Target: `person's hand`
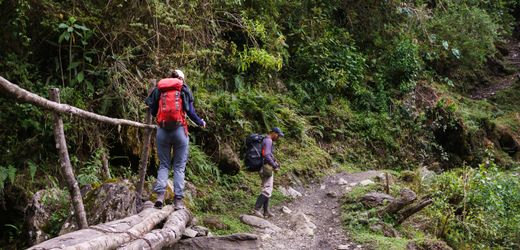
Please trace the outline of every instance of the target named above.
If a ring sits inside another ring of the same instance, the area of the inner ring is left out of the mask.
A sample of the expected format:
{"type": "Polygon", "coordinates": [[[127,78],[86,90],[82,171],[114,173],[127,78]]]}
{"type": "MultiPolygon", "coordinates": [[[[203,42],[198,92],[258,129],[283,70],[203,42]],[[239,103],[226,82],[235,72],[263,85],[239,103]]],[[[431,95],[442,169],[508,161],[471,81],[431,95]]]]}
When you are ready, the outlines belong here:
{"type": "Polygon", "coordinates": [[[201,127],[204,128],[206,128],[206,123],[202,118],[202,123],[201,127]]]}

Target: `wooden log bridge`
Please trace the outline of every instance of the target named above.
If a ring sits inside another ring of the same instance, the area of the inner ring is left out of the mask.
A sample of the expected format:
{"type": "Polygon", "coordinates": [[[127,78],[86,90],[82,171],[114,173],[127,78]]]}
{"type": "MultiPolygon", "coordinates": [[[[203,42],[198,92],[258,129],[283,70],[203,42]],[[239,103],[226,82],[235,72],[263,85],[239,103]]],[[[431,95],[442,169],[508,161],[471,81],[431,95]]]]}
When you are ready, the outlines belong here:
{"type": "Polygon", "coordinates": [[[51,239],[29,248],[31,250],[68,249],[89,249],[93,250],[104,249],[161,249],[175,244],[181,237],[187,225],[191,222],[192,216],[190,212],[186,209],[174,211],[173,207],[170,205],[164,207],[160,210],[152,207],[145,209],[138,214],[118,220],[98,225],[92,226],[51,239]],[[165,222],[161,228],[157,228],[162,222],[165,222]]]}
{"type": "MultiPolygon", "coordinates": [[[[54,112],[55,122],[54,129],[57,148],[59,152],[62,169],[62,173],[66,178],[77,221],[81,230],[70,233],[54,238],[32,247],[29,249],[120,249],[160,249],[175,244],[181,237],[187,225],[191,222],[192,214],[187,210],[174,211],[172,206],[167,206],[160,210],[152,208],[147,208],[140,213],[123,219],[88,227],[82,200],[69,158],[63,127],[63,122],[59,114],[71,114],[86,119],[120,126],[124,125],[145,128],[143,152],[141,154],[140,179],[137,189],[137,205],[141,206],[141,193],[143,188],[149,152],[149,145],[152,131],[157,126],[149,124],[152,122],[151,114],[147,114],[145,123],[99,115],[70,105],[59,103],[59,89],[51,89],[50,94],[53,100],[49,100],[24,89],[0,76],[0,90],[15,97],[17,100],[35,105],[54,112]],[[161,224],[162,228],[156,228],[161,224]]],[[[107,177],[110,172],[106,171],[107,177]]]]}

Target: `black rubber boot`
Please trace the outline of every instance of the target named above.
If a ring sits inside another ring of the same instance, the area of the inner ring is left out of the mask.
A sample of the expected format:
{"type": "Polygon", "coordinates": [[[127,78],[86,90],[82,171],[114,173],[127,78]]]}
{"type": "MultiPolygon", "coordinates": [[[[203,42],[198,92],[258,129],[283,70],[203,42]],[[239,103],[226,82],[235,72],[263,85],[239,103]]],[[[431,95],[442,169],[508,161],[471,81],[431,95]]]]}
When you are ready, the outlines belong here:
{"type": "Polygon", "coordinates": [[[254,215],[259,217],[262,218],[263,218],[263,214],[261,212],[262,205],[263,207],[265,203],[266,198],[267,200],[268,198],[262,194],[260,194],[257,199],[253,212],[254,215]]]}
{"type": "Polygon", "coordinates": [[[270,213],[269,206],[269,202],[270,198],[266,197],[265,198],[263,206],[263,208],[264,214],[263,212],[264,217],[269,218],[276,216],[271,212],[270,213]]]}

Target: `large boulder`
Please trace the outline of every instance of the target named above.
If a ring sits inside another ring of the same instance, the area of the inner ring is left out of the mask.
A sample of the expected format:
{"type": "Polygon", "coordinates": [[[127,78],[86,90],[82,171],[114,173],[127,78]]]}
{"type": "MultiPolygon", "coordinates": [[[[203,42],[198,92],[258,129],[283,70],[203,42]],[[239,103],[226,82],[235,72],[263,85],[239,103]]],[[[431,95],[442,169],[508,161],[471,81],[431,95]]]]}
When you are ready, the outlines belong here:
{"type": "Polygon", "coordinates": [[[295,232],[301,235],[307,235],[311,236],[314,235],[314,231],[317,227],[316,226],[310,219],[308,216],[301,212],[300,212],[293,214],[290,218],[291,227],[293,228],[295,232]]]}
{"type": "Polygon", "coordinates": [[[375,207],[385,205],[385,203],[393,202],[394,198],[394,197],[384,193],[375,192],[371,192],[366,194],[360,198],[361,203],[368,207],[375,207]]]}
{"type": "Polygon", "coordinates": [[[28,245],[35,245],[49,239],[57,233],[61,225],[55,225],[57,220],[59,220],[58,216],[62,213],[58,211],[67,211],[69,206],[69,197],[68,192],[60,189],[52,188],[54,189],[41,190],[35,193],[32,199],[27,206],[25,210],[25,222],[28,241],[28,245]]]}
{"type": "Polygon", "coordinates": [[[238,156],[232,148],[228,144],[224,144],[219,152],[218,162],[218,166],[220,170],[224,173],[233,175],[237,174],[240,170],[240,162],[241,162],[238,156]]]}
{"type": "Polygon", "coordinates": [[[451,250],[453,249],[444,242],[444,241],[432,239],[424,239],[426,240],[418,241],[413,241],[407,244],[406,250],[451,250]]]}
{"type": "Polygon", "coordinates": [[[276,232],[281,231],[281,228],[266,220],[255,216],[242,214],[244,215],[240,215],[240,219],[243,223],[251,226],[256,228],[265,229],[276,232]]]}
{"type": "MultiPolygon", "coordinates": [[[[89,225],[94,225],[103,223],[124,218],[137,213],[136,204],[136,198],[134,185],[129,180],[123,180],[117,182],[105,183],[87,193],[84,199],[84,203],[87,220],[89,225]]],[[[63,225],[59,235],[62,235],[74,231],[78,229],[77,225],[75,221],[75,217],[71,215],[63,225]]]]}
{"type": "Polygon", "coordinates": [[[259,249],[257,236],[253,234],[235,234],[233,235],[217,237],[199,237],[182,240],[175,244],[173,248],[175,250],[204,250],[208,249],[219,250],[238,249],[245,250],[254,250],[259,249]]]}

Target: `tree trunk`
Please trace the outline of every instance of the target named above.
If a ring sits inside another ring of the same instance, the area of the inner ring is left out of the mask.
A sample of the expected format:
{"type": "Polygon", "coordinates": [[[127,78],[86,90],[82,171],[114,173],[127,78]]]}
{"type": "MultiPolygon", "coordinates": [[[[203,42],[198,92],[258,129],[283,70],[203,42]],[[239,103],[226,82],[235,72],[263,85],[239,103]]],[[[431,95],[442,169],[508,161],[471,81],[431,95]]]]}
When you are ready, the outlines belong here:
{"type": "MultiPolygon", "coordinates": [[[[54,134],[56,143],[56,147],[59,153],[61,169],[62,169],[62,173],[65,178],[70,195],[79,228],[83,229],[88,227],[88,225],[81,195],[79,187],[74,175],[72,167],[70,161],[63,128],[63,121],[58,113],[54,113],[54,134]]],[[[51,97],[54,101],[58,103],[60,102],[59,93],[59,89],[54,88],[49,91],[51,97]]]]}
{"type": "Polygon", "coordinates": [[[406,206],[412,203],[416,200],[417,197],[415,193],[409,189],[404,188],[400,192],[400,197],[391,202],[389,205],[379,211],[378,210],[378,215],[381,216],[385,214],[394,214],[405,207],[406,206]]]}
{"type": "Polygon", "coordinates": [[[189,211],[185,209],[176,211],[169,205],[160,210],[153,208],[147,208],[140,213],[126,218],[94,226],[57,237],[34,246],[28,249],[35,250],[58,249],[90,249],[94,250],[103,249],[114,249],[130,242],[148,241],[147,237],[142,240],[138,239],[148,236],[147,232],[162,231],[166,232],[171,230],[170,234],[161,234],[167,237],[159,238],[151,238],[153,242],[149,241],[153,245],[170,244],[175,241],[168,237],[172,236],[174,231],[177,234],[182,235],[184,229],[191,219],[191,215],[189,211]],[[167,218],[169,218],[162,230],[156,230],[150,231],[167,218]],[[157,240],[162,242],[155,242],[157,240]]]}
{"type": "MultiPolygon", "coordinates": [[[[139,181],[136,190],[137,194],[136,199],[138,211],[142,208],[142,200],[141,198],[143,189],[144,189],[144,184],[146,175],[149,156],[150,150],[150,144],[152,132],[152,128],[145,128],[143,136],[143,143],[140,162],[139,175],[139,181]]],[[[152,120],[152,116],[147,109],[145,120],[145,124],[151,124],[152,120]]],[[[156,83],[156,80],[152,80],[153,87],[156,83]]]]}
{"type": "Polygon", "coordinates": [[[102,139],[101,135],[98,133],[96,133],[97,139],[97,144],[99,149],[102,150],[101,154],[102,170],[103,178],[106,179],[110,179],[111,177],[111,175],[109,167],[109,161],[108,150],[105,146],[102,139]]]}
{"type": "Polygon", "coordinates": [[[62,113],[70,114],[87,119],[98,121],[115,125],[125,125],[146,128],[156,128],[156,125],[150,125],[128,120],[122,119],[112,118],[100,115],[77,108],[66,104],[62,104],[51,101],[39,96],[24,89],[8,81],[4,78],[0,76],[0,87],[8,93],[14,95],[17,99],[21,101],[30,103],[35,105],[55,112],[62,113]]]}
{"type": "Polygon", "coordinates": [[[162,229],[153,230],[138,239],[131,242],[118,248],[119,249],[134,249],[138,250],[143,249],[151,249],[155,250],[162,249],[165,247],[171,246],[180,240],[188,223],[191,221],[191,215],[188,210],[184,209],[175,212],[170,215],[167,220],[162,229]]]}
{"type": "Polygon", "coordinates": [[[427,198],[423,199],[417,204],[413,206],[406,209],[399,213],[399,218],[396,224],[396,226],[400,225],[401,224],[408,218],[412,215],[418,212],[427,206],[433,203],[433,200],[430,198],[427,198]]]}

